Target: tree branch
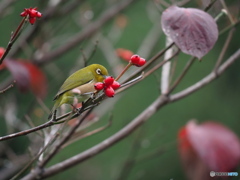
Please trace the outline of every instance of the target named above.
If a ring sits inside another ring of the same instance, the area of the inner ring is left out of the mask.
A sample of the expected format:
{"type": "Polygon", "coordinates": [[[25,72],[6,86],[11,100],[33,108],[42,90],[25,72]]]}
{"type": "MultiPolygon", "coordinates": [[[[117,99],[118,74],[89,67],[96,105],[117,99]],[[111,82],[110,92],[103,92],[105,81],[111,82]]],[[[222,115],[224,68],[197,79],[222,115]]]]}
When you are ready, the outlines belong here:
{"type": "Polygon", "coordinates": [[[0,16],[3,16],[7,8],[14,3],[15,3],[16,0],[3,0],[0,4],[0,16]]]}
{"type": "Polygon", "coordinates": [[[123,1],[122,1],[105,11],[104,12],[96,21],[90,24],[79,33],[77,34],[73,37],[66,43],[49,53],[45,55],[40,58],[36,58],[32,61],[34,61],[38,64],[43,64],[47,62],[55,60],[53,59],[63,54],[67,51],[74,48],[82,41],[88,38],[93,34],[97,32],[103,25],[114,17],[121,11],[123,10],[131,4],[134,0],[125,0],[123,1]]]}
{"type": "Polygon", "coordinates": [[[215,79],[221,74],[233,63],[239,58],[240,58],[240,49],[238,49],[233,55],[220,66],[216,71],[217,72],[213,71],[207,76],[200,81],[189,87],[182,91],[171,96],[170,97],[170,101],[173,102],[183,98],[184,97],[191,94],[192,93],[203,87],[215,79]]]}
{"type": "MultiPolygon", "coordinates": [[[[43,174],[42,172],[42,177],[45,178],[53,175],[67,169],[101,152],[126,137],[130,134],[154,114],[161,107],[165,104],[166,104],[168,100],[169,99],[164,96],[160,96],[162,97],[159,97],[154,101],[152,105],[151,105],[147,108],[137,117],[126,126],[123,128],[118,132],[112,136],[102,142],[87,150],[75,156],[44,170],[43,174]]],[[[23,180],[28,180],[35,179],[35,177],[37,177],[39,172],[36,170],[24,177],[23,180]]]]}
{"type": "MultiPolygon", "coordinates": [[[[181,92],[168,97],[166,96],[160,96],[147,108],[126,126],[110,137],[100,143],[85,151],[66,160],[52,166],[44,170],[41,175],[44,178],[52,176],[69,168],[94,156],[98,154],[106,149],[111,146],[115,144],[129,135],[147,120],[154,114],[162,107],[170,102],[174,102],[183,98],[203,87],[218,77],[215,72],[211,72],[210,74],[198,82],[194,85],[186,89],[181,92]]],[[[218,75],[222,74],[225,70],[239,58],[240,58],[240,49],[238,49],[230,58],[226,60],[224,64],[221,65],[217,71],[218,75]]],[[[27,180],[35,179],[38,175],[39,171],[35,170],[30,173],[22,179],[27,180]]]]}
{"type": "Polygon", "coordinates": [[[2,90],[0,90],[0,94],[4,93],[15,86],[13,85],[16,83],[15,79],[12,83],[2,90]]]}

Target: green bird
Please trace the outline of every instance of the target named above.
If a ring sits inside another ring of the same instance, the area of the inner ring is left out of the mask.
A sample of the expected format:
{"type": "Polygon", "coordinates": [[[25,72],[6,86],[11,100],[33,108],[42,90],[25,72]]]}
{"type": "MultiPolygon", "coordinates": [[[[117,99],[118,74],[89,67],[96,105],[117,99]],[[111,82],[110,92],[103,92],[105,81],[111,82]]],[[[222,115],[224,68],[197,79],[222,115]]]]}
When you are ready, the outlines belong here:
{"type": "Polygon", "coordinates": [[[108,72],[106,68],[104,66],[97,64],[93,64],[88,66],[77,71],[68,77],[60,88],[54,99],[55,103],[48,118],[50,119],[55,111],[62,105],[64,104],[68,104],[73,105],[82,102],[86,100],[96,91],[94,87],[94,84],[98,82],[103,82],[104,79],[108,76],[108,72]]]}

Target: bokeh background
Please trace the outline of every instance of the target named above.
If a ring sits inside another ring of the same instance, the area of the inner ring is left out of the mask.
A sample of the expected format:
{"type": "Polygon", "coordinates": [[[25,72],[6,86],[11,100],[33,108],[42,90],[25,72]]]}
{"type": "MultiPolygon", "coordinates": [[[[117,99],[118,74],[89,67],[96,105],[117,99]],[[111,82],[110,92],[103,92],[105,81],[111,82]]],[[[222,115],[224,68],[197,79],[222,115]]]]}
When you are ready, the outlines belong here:
{"type": "MultiPolygon", "coordinates": [[[[106,179],[185,179],[178,152],[177,143],[177,133],[190,119],[196,119],[199,123],[211,120],[219,122],[230,128],[235,133],[240,137],[240,92],[240,78],[239,73],[240,61],[236,61],[227,71],[216,80],[193,94],[172,104],[167,105],[161,109],[145,123],[129,136],[103,152],[82,163],[55,176],[50,178],[59,180],[74,179],[93,180],[106,179]]],[[[74,71],[84,66],[83,53],[87,58],[96,47],[96,52],[87,64],[98,63],[106,66],[112,75],[116,76],[127,63],[116,55],[115,50],[119,48],[127,49],[148,59],[165,47],[166,37],[161,29],[160,22],[161,13],[171,1],[166,4],[159,0],[154,1],[140,0],[132,3],[123,11],[106,23],[93,35],[80,43],[75,47],[56,58],[39,66],[47,77],[47,86],[48,90],[46,96],[42,101],[50,109],[53,104],[52,100],[64,80],[74,71]]],[[[96,110],[96,115],[101,118],[86,130],[89,131],[106,125],[112,114],[112,125],[101,132],[73,143],[59,153],[48,165],[57,163],[83,151],[102,141],[115,133],[127,124],[153,102],[160,94],[161,68],[150,76],[115,97],[105,100],[96,110]]],[[[47,53],[53,49],[66,43],[68,39],[81,31],[90,23],[97,20],[107,9],[118,2],[113,0],[82,0],[72,11],[62,15],[56,15],[52,18],[45,21],[40,19],[40,25],[29,42],[23,43],[19,52],[14,54],[13,59],[23,59],[31,62],[42,54],[47,53]]],[[[34,94],[30,92],[22,92],[15,87],[0,96],[0,135],[2,136],[20,130],[22,124],[26,124],[26,114],[37,125],[46,122],[48,114],[42,107],[34,94]],[[19,127],[10,126],[11,122],[19,127]]],[[[17,26],[21,19],[19,15],[23,8],[37,6],[40,12],[44,12],[47,5],[58,1],[28,1],[16,1],[0,16],[0,47],[6,47],[11,33],[17,26]]],[[[177,92],[195,83],[211,72],[220,53],[228,33],[221,35],[213,49],[200,62],[196,61],[181,83],[173,93],[177,92]]],[[[21,157],[28,153],[32,135],[1,142],[0,164],[3,169],[9,166],[14,166],[12,161],[9,157],[17,156],[21,157]]],[[[225,60],[240,47],[239,25],[237,26],[233,38],[223,60],[225,60]]],[[[191,56],[181,53],[178,57],[173,60],[177,62],[176,70],[173,79],[178,76],[191,56]]],[[[235,18],[239,18],[239,0],[225,1],[235,18]]],[[[204,8],[208,1],[194,0],[187,3],[183,7],[204,8]]],[[[224,16],[217,22],[220,31],[229,25],[228,17],[224,16]]],[[[12,75],[5,70],[0,72],[0,81],[4,84],[12,75]]],[[[220,11],[221,5],[217,3],[212,9],[208,12],[215,18],[220,11]]],[[[61,8],[67,7],[72,1],[62,1],[61,8]]],[[[22,34],[27,34],[33,26],[28,25],[22,34]]],[[[136,71],[137,67],[132,67],[131,72],[136,71]]]]}

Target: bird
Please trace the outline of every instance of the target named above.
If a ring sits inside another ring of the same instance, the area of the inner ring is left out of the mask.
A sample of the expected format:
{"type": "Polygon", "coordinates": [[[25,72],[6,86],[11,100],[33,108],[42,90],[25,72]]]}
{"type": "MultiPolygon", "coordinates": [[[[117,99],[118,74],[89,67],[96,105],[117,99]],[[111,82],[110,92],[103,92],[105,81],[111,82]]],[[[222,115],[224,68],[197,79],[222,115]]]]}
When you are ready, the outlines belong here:
{"type": "Polygon", "coordinates": [[[54,99],[55,102],[53,107],[48,117],[48,119],[52,119],[51,118],[55,112],[61,105],[65,104],[69,104],[73,106],[78,103],[83,102],[89,98],[90,98],[92,94],[96,91],[94,87],[94,84],[98,82],[103,82],[103,81],[107,76],[108,78],[108,73],[107,69],[103,66],[99,64],[92,64],[75,72],[66,79],[55,96],[54,99]]]}

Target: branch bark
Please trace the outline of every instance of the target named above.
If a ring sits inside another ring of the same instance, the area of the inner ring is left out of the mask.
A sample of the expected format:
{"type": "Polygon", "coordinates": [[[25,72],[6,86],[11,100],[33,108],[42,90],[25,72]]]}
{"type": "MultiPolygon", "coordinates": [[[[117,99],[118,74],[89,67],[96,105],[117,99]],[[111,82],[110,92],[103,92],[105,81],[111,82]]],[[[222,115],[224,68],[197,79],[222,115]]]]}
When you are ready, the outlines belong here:
{"type": "Polygon", "coordinates": [[[238,59],[240,58],[240,49],[238,49],[235,53],[218,68],[218,70],[214,71],[213,71],[207,76],[198,82],[182,91],[175,94],[170,97],[170,101],[172,101],[173,102],[183,98],[184,97],[191,94],[199,89],[203,87],[215,79],[220,75],[232,64],[238,59]]]}
{"type": "Polygon", "coordinates": [[[39,170],[35,170],[30,173],[23,178],[25,180],[31,180],[36,178],[41,173],[41,177],[46,178],[54,175],[73,166],[90,158],[98,154],[106,149],[111,146],[115,144],[129,135],[140,126],[154,114],[162,107],[170,102],[174,102],[183,98],[189,95],[203,87],[215,79],[221,74],[231,65],[238,59],[240,58],[240,49],[239,49],[221,65],[217,72],[218,76],[214,71],[204,78],[195,84],[188,88],[174,95],[168,97],[163,95],[159,97],[147,108],[126,126],[110,137],[100,143],[85,151],[66,160],[52,166],[46,169],[42,172],[39,172],[39,170]]]}
{"type": "Polygon", "coordinates": [[[110,20],[120,12],[129,6],[134,0],[126,0],[122,1],[105,11],[104,12],[96,21],[90,24],[79,33],[77,34],[73,37],[66,43],[49,53],[45,55],[40,58],[35,58],[33,61],[40,65],[53,60],[63,54],[67,51],[74,48],[82,41],[88,38],[99,30],[104,24],[110,20]]]}

